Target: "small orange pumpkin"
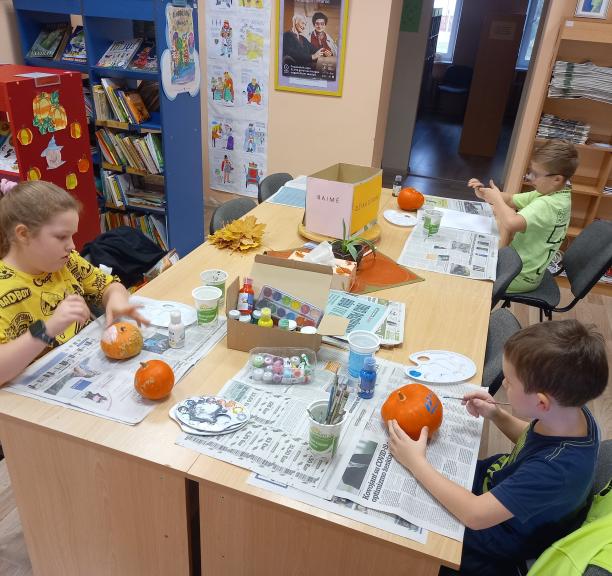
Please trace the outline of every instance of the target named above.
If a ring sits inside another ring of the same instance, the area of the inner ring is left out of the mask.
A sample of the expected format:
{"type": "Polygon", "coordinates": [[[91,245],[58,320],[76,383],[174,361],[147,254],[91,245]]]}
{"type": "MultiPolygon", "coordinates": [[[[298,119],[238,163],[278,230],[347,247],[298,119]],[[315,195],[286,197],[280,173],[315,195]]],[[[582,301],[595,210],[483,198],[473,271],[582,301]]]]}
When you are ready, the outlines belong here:
{"type": "Polygon", "coordinates": [[[77,139],[81,138],[82,132],[80,123],[75,121],[70,124],[70,134],[73,139],[77,139]]]}
{"type": "Polygon", "coordinates": [[[90,164],[88,160],[85,155],[83,157],[78,160],[77,164],[78,170],[80,173],[84,173],[88,171],[90,164]]]}
{"type": "Polygon", "coordinates": [[[120,360],[130,358],[139,354],[143,346],[143,339],[140,331],[136,325],[125,322],[119,322],[110,326],[104,332],[100,344],[101,348],[108,358],[120,360]]]}
{"type": "Polygon", "coordinates": [[[396,390],[391,393],[381,408],[381,415],[385,422],[395,419],[401,428],[414,440],[418,440],[422,427],[427,426],[430,436],[441,426],[443,415],[443,406],[435,393],[425,386],[420,384],[409,384],[396,390]]]}
{"type": "Polygon", "coordinates": [[[412,187],[402,188],[397,199],[399,208],[406,211],[415,211],[422,207],[424,203],[424,195],[412,187]]]}
{"type": "Polygon", "coordinates": [[[141,367],[135,372],[134,384],[135,388],[141,396],[147,399],[154,400],[162,399],[169,395],[174,385],[175,378],[172,368],[164,361],[155,359],[145,362],[141,362],[141,367]]]}

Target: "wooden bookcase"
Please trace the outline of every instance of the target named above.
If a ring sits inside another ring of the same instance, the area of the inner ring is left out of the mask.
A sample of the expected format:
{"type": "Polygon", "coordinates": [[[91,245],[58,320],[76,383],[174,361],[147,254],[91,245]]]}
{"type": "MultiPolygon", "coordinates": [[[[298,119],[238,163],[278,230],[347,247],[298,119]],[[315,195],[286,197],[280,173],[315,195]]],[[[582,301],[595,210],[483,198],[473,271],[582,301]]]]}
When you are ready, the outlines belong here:
{"type": "MultiPolygon", "coordinates": [[[[587,226],[596,218],[612,219],[612,196],[603,194],[604,186],[612,186],[612,104],[583,98],[551,98],[545,95],[543,99],[542,113],[550,113],[565,119],[578,120],[589,124],[591,128],[587,143],[576,145],[579,156],[579,167],[572,181],[572,214],[564,249],[587,226]],[[595,146],[595,142],[611,145],[607,147],[595,146]]],[[[599,66],[612,67],[612,22],[581,19],[564,21],[557,36],[555,55],[549,64],[549,77],[557,60],[578,63],[590,61],[599,66]]],[[[599,282],[596,287],[602,293],[612,295],[612,285],[599,282]]],[[[523,171],[528,172],[528,162],[523,171]]],[[[534,143],[543,141],[535,138],[534,143]]],[[[563,285],[563,277],[559,277],[563,285]]]]}
{"type": "MultiPolygon", "coordinates": [[[[157,184],[163,184],[166,199],[165,218],[169,247],[177,250],[182,258],[204,241],[204,216],[200,94],[180,93],[172,100],[168,98],[162,88],[160,72],[117,68],[102,68],[95,65],[113,41],[134,38],[134,23],[153,22],[158,65],[162,60],[162,53],[168,48],[166,38],[166,4],[188,5],[193,8],[194,38],[196,48],[199,44],[197,22],[197,2],[173,0],[13,0],[21,38],[21,47],[26,64],[67,69],[87,74],[91,85],[99,84],[101,78],[111,78],[123,80],[133,87],[138,80],[153,80],[159,83],[160,110],[147,121],[139,125],[94,119],[96,127],[105,127],[135,133],[153,132],[161,135],[165,170],[162,175],[145,175],[157,184]],[[28,58],[27,54],[43,26],[49,23],[70,22],[73,16],[81,17],[84,29],[87,57],[87,64],[40,58],[28,58]]],[[[110,165],[101,162],[102,156],[99,152],[93,157],[99,168],[113,171],[140,174],[137,170],[127,167],[110,165]]],[[[126,212],[160,214],[159,210],[127,207],[126,212]]]]}

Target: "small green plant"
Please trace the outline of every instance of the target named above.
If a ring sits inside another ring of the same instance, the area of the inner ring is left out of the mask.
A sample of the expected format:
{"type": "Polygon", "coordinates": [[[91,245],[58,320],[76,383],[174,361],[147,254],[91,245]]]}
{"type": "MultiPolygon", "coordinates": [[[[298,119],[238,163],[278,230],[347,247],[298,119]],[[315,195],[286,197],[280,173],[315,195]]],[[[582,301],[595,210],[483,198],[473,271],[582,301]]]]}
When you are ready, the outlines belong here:
{"type": "Polygon", "coordinates": [[[362,249],[363,246],[367,246],[375,255],[376,251],[376,247],[373,242],[360,236],[348,236],[346,226],[343,219],[343,238],[334,242],[333,246],[338,254],[344,255],[348,254],[352,257],[353,261],[357,262],[363,254],[361,254],[362,249]]]}

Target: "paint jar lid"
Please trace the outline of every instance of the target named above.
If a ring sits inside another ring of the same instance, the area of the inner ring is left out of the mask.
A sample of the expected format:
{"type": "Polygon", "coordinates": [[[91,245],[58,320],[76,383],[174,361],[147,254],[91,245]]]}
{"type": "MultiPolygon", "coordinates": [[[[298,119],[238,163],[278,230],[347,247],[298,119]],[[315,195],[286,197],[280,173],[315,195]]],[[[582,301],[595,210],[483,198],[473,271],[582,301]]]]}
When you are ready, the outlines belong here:
{"type": "Polygon", "coordinates": [[[305,326],[300,329],[300,331],[301,333],[306,334],[315,334],[318,332],[317,331],[316,327],[312,326],[305,326]]]}
{"type": "Polygon", "coordinates": [[[250,323],[251,321],[251,315],[249,314],[245,314],[247,315],[240,315],[239,321],[245,323],[250,323]]]}
{"type": "Polygon", "coordinates": [[[237,320],[239,319],[241,315],[239,311],[234,309],[229,311],[228,314],[229,319],[233,320],[237,320]]]}

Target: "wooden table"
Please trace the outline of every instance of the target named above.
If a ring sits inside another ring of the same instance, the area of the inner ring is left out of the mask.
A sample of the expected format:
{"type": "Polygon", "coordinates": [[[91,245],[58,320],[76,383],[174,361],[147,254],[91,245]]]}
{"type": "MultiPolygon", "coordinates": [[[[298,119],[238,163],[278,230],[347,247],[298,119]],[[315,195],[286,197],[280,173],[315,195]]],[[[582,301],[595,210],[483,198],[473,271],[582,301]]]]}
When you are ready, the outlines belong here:
{"type": "MultiPolygon", "coordinates": [[[[440,563],[458,566],[462,544],[431,532],[425,546],[360,523],[247,485],[248,471],[174,445],[179,429],[166,415],[170,406],[187,396],[217,392],[246,361],[246,353],[226,349],[224,340],[177,385],[170,398],[161,403],[141,424],[133,427],[0,391],[0,434],[34,572],[41,576],[92,576],[185,575],[190,573],[191,554],[188,509],[191,504],[188,480],[199,482],[199,492],[202,574],[214,576],[265,574],[269,576],[295,574],[436,574],[440,563]]],[[[450,348],[471,357],[479,368],[475,381],[481,378],[487,331],[492,283],[417,271],[427,281],[381,291],[379,295],[407,303],[405,343],[400,347],[379,354],[386,358],[404,363],[409,352],[429,348],[450,348]]],[[[199,271],[208,268],[221,267],[232,277],[249,272],[254,254],[229,254],[205,243],[139,292],[144,296],[191,303],[191,289],[200,284],[199,271]]],[[[268,224],[261,250],[291,248],[302,243],[296,232],[303,210],[265,203],[253,211],[259,220],[268,224]]],[[[389,224],[381,217],[382,237],[378,247],[391,257],[399,256],[407,231],[389,224]]],[[[389,191],[384,189],[380,210],[396,207],[389,191]]]]}

